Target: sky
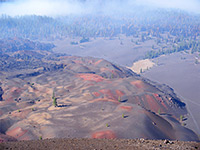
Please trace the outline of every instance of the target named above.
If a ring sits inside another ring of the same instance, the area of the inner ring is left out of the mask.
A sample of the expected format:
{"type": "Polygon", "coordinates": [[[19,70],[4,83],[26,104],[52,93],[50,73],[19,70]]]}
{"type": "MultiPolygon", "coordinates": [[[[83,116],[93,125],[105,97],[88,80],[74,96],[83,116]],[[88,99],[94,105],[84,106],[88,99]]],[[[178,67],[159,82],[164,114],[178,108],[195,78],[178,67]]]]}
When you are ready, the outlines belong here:
{"type": "Polygon", "coordinates": [[[101,12],[102,13],[110,13],[115,11],[126,12],[131,12],[132,8],[138,6],[143,6],[153,8],[169,8],[178,9],[186,11],[200,14],[200,0],[13,0],[15,1],[5,2],[0,4],[0,15],[4,14],[12,16],[30,15],[35,14],[35,15],[56,16],[74,14],[97,13],[101,12]]]}

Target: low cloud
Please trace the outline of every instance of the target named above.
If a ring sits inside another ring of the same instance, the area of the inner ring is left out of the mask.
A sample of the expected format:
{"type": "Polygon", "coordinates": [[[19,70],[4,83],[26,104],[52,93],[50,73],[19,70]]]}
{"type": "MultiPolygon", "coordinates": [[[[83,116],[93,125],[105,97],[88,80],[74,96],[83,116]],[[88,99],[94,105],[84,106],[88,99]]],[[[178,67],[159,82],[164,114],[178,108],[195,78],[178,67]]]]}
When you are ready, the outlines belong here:
{"type": "Polygon", "coordinates": [[[200,2],[197,0],[169,0],[165,1],[161,0],[14,0],[16,1],[5,2],[0,4],[0,14],[6,14],[12,16],[31,15],[33,14],[37,15],[56,16],[73,14],[76,15],[91,13],[101,13],[108,14],[114,12],[119,12],[126,13],[131,12],[134,7],[141,6],[147,6],[151,8],[172,8],[179,9],[191,12],[200,13],[200,2]]]}
{"type": "Polygon", "coordinates": [[[80,3],[76,2],[70,2],[69,0],[65,1],[61,0],[56,1],[52,0],[18,0],[18,1],[3,3],[1,4],[0,9],[0,14],[5,14],[13,16],[20,15],[33,15],[31,14],[40,15],[45,15],[49,16],[54,15],[61,15],[76,14],[81,13],[82,9],[80,3]]]}
{"type": "Polygon", "coordinates": [[[183,10],[196,13],[200,13],[200,1],[198,0],[137,0],[138,2],[139,3],[150,6],[162,8],[171,8],[183,10]]]}

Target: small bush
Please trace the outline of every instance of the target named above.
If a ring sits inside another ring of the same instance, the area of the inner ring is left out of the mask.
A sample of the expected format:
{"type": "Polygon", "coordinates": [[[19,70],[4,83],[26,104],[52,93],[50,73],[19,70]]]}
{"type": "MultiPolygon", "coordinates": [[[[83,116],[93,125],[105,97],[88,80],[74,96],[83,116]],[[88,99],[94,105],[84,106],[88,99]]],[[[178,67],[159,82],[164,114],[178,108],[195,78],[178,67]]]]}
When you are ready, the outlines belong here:
{"type": "Polygon", "coordinates": [[[43,139],[41,135],[39,138],[39,140],[42,140],[43,139]]]}
{"type": "Polygon", "coordinates": [[[121,98],[122,97],[118,96],[118,101],[121,102],[121,98]]]}
{"type": "Polygon", "coordinates": [[[159,108],[158,111],[159,116],[161,112],[159,108]]]}
{"type": "Polygon", "coordinates": [[[54,97],[53,102],[53,106],[56,107],[57,107],[57,98],[54,97]]]}
{"type": "Polygon", "coordinates": [[[183,115],[180,115],[180,121],[183,121],[183,115]]]}
{"type": "Polygon", "coordinates": [[[125,118],[124,112],[122,115],[122,118],[125,118]]]}

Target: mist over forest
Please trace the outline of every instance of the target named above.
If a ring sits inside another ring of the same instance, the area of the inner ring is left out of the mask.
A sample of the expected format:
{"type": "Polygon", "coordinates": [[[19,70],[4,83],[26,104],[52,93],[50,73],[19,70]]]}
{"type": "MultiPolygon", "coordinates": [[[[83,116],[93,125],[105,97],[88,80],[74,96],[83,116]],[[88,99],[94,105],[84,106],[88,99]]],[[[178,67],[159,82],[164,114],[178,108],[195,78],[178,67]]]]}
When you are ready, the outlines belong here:
{"type": "Polygon", "coordinates": [[[140,37],[142,41],[148,40],[153,37],[157,37],[157,44],[164,40],[168,42],[171,41],[172,47],[163,48],[157,52],[150,51],[147,55],[151,58],[152,57],[159,56],[165,53],[172,53],[174,52],[192,48],[194,52],[199,51],[200,43],[198,36],[200,35],[200,18],[196,7],[200,6],[198,1],[170,1],[164,2],[151,0],[133,1],[126,1],[120,0],[114,1],[94,0],[96,1],[87,0],[65,1],[61,0],[55,1],[51,0],[35,1],[30,0],[26,1],[23,0],[9,1],[1,3],[0,8],[0,31],[1,33],[0,38],[8,38],[17,37],[26,39],[26,38],[34,40],[48,40],[63,39],[67,37],[81,37],[85,39],[101,37],[113,39],[121,34],[134,37],[140,37]],[[161,36],[161,34],[168,34],[167,39],[161,36]],[[189,6],[189,9],[185,6],[189,6]]]}
{"type": "Polygon", "coordinates": [[[110,1],[102,0],[56,0],[58,1],[52,0],[41,0],[43,1],[37,0],[4,0],[2,4],[0,6],[0,14],[6,14],[12,16],[28,15],[32,15],[59,16],[63,16],[73,14],[79,15],[86,14],[98,14],[111,15],[115,15],[115,13],[133,13],[137,10],[140,11],[144,9],[155,9],[159,8],[172,9],[176,9],[194,13],[199,14],[200,12],[199,7],[200,9],[200,2],[197,0],[173,0],[164,1],[158,0],[108,0],[110,1]]]}

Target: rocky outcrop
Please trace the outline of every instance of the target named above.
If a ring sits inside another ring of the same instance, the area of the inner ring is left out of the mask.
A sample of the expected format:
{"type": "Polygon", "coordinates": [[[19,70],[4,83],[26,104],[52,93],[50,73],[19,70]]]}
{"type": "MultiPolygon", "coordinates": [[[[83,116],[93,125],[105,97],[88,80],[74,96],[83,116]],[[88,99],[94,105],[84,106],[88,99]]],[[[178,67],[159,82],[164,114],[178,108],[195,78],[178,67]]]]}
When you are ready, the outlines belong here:
{"type": "Polygon", "coordinates": [[[25,50],[41,50],[50,51],[55,47],[54,44],[47,43],[46,45],[46,43],[34,42],[27,39],[17,38],[8,38],[10,39],[6,39],[0,40],[0,52],[4,53],[7,52],[13,52],[25,50]]]}

